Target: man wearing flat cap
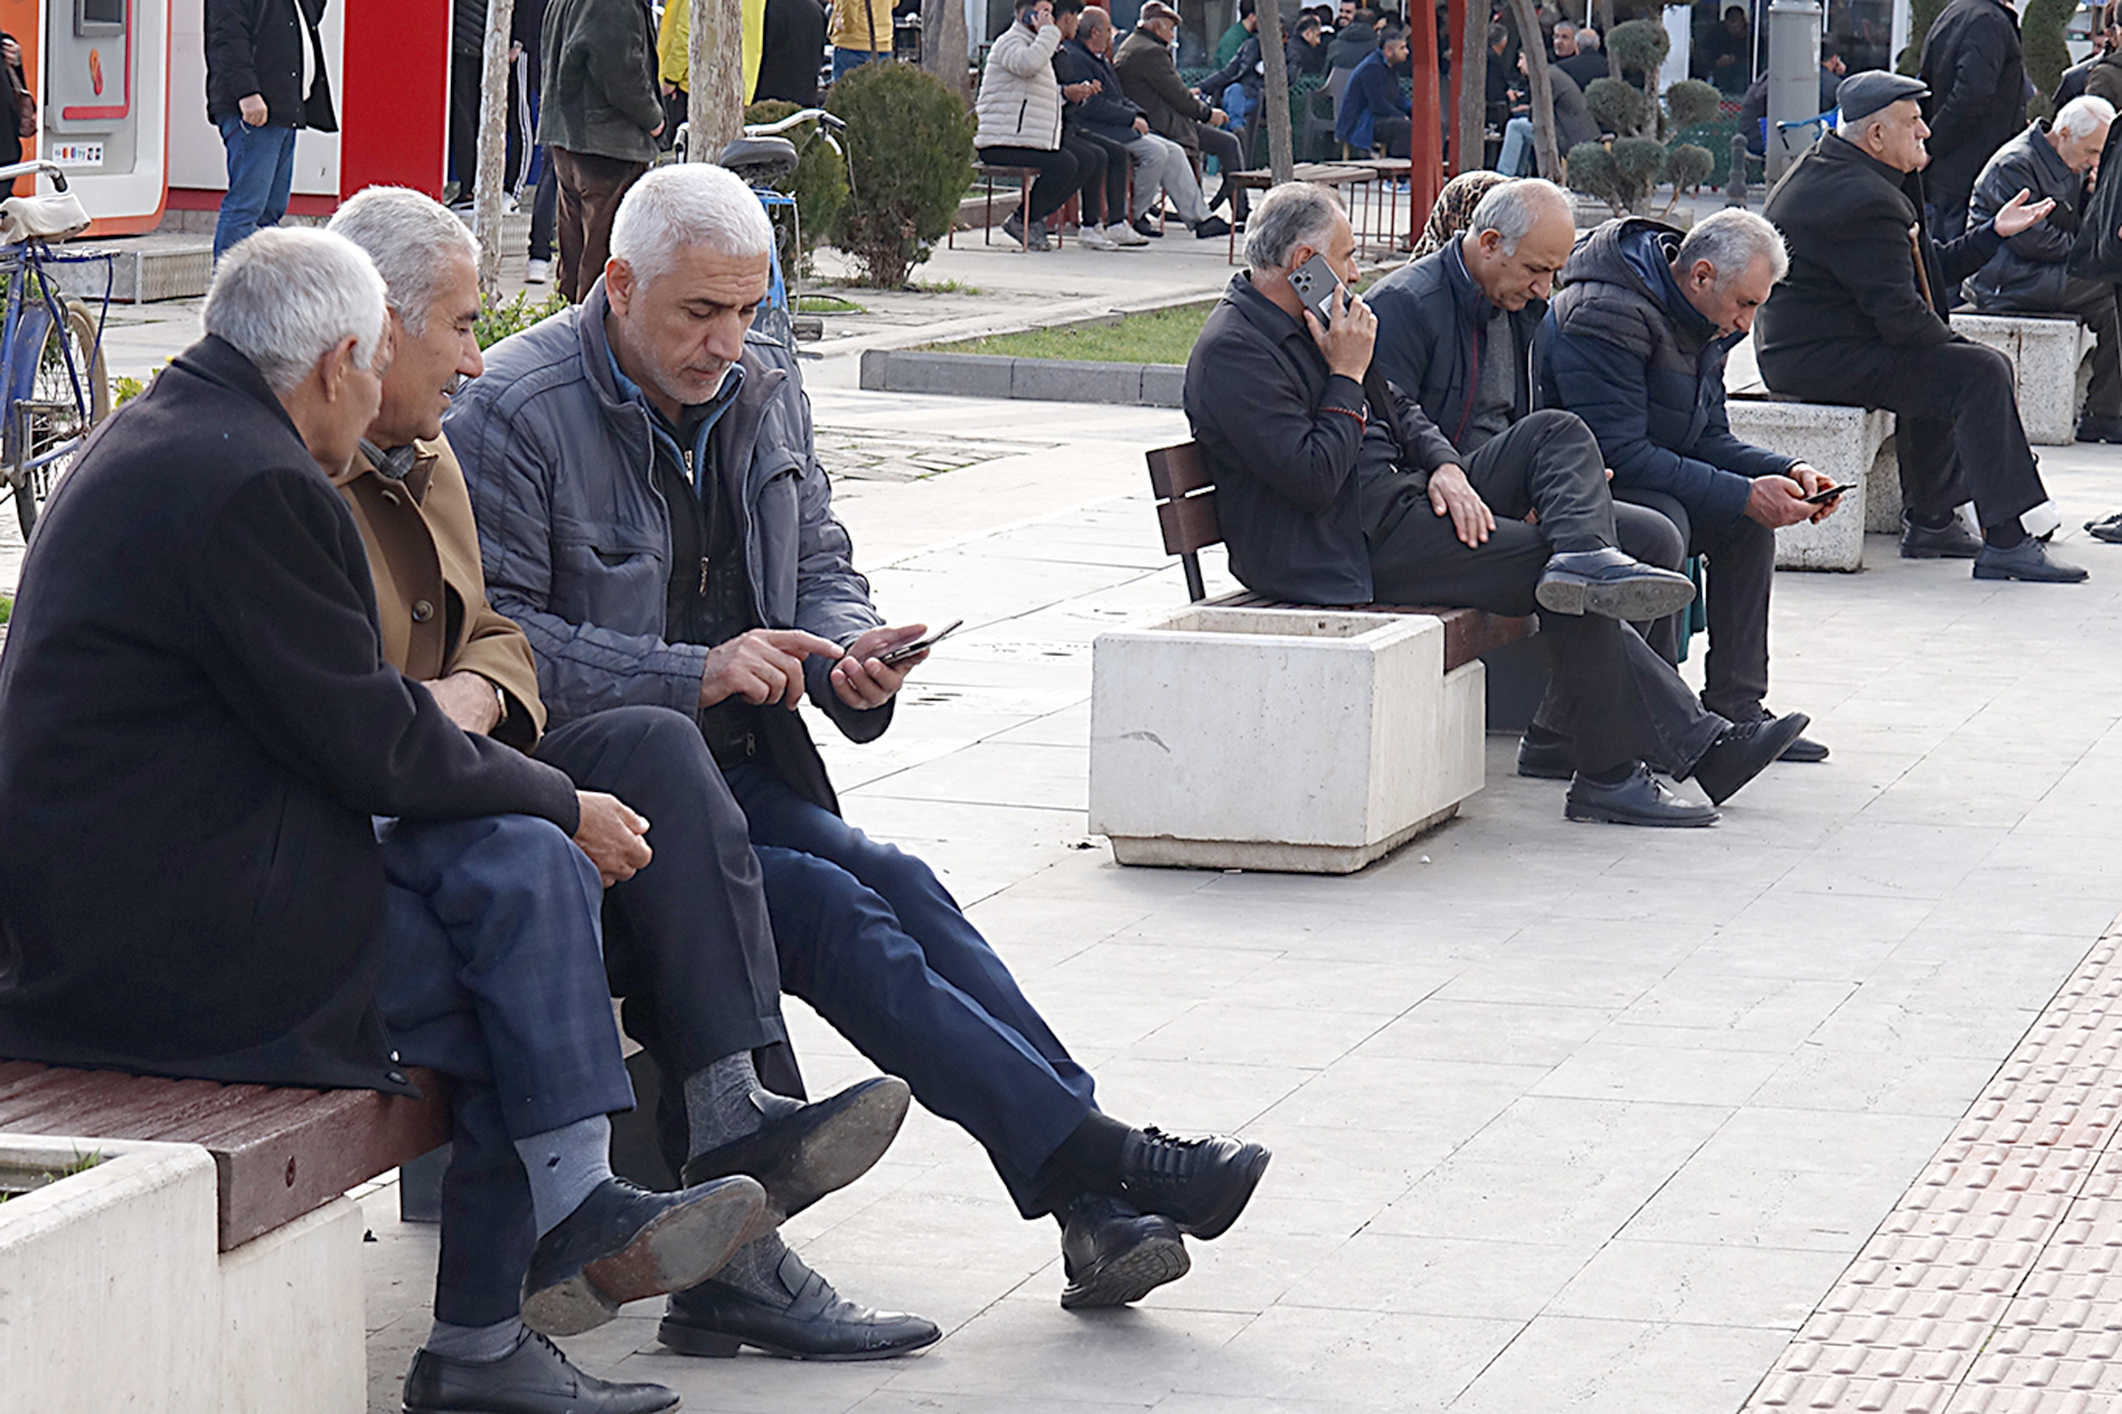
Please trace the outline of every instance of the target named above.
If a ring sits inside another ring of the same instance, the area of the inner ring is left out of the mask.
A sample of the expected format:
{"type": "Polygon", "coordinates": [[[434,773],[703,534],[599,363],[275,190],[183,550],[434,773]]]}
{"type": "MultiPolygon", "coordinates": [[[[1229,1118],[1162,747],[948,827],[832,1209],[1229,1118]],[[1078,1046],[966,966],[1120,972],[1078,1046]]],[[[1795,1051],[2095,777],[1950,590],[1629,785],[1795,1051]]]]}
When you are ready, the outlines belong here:
{"type": "Polygon", "coordinates": [[[1847,79],[1839,86],[1840,123],[1794,164],[1770,194],[1764,214],[1785,234],[1790,270],[1759,313],[1756,329],[1759,365],[1769,389],[1804,400],[1888,408],[1896,413],[1904,514],[1901,553],[1908,558],[1972,558],[1977,579],[2078,582],[2087,572],[2050,554],[2045,539],[2061,522],[2039,474],[2015,405],[2011,364],[2003,354],[1955,335],[1947,322],[1949,292],[1996,254],[2003,241],[2045,218],[2053,202],[2030,203],[2023,189],[1984,223],[1941,245],[1926,229],[1922,181],[1928,131],[1917,101],[1929,92],[1919,80],[1873,70],[1847,79]],[[1971,497],[1982,532],[1979,539],[1959,526],[1954,508],[1971,497]]]}

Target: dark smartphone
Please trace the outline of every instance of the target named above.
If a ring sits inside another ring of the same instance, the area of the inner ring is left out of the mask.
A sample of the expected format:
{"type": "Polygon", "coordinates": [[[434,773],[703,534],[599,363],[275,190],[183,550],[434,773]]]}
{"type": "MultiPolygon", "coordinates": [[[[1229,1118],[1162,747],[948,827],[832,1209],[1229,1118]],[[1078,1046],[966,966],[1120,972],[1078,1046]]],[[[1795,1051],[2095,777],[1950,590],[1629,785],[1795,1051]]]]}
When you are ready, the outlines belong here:
{"type": "Polygon", "coordinates": [[[878,661],[887,666],[895,666],[919,655],[956,631],[964,621],[960,619],[953,622],[941,630],[877,655],[878,661]]]}
{"type": "Polygon", "coordinates": [[[1342,286],[1330,264],[1322,254],[1316,253],[1290,275],[1290,283],[1302,302],[1318,317],[1323,325],[1331,326],[1336,294],[1342,286]]]}
{"type": "Polygon", "coordinates": [[[1833,486],[1812,495],[1802,498],[1807,504],[1821,505],[1825,504],[1855,489],[1856,483],[1833,486]]]}

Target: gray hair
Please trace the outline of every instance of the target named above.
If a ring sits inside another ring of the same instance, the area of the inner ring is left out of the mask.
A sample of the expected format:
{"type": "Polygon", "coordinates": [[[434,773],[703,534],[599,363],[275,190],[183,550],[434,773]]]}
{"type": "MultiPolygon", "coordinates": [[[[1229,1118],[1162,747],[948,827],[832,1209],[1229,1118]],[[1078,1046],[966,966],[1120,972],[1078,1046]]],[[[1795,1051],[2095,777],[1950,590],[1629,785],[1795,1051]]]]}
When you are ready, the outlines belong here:
{"type": "Polygon", "coordinates": [[[629,189],[616,214],[609,241],[610,255],[626,263],[643,288],[670,271],[682,249],[701,244],[724,256],[746,258],[766,255],[773,247],[774,233],[758,197],[734,173],[710,163],[690,162],[665,165],[642,176],[629,189]]]}
{"type": "Polygon", "coordinates": [[[1787,274],[1789,261],[1785,245],[1778,230],[1762,216],[1740,208],[1725,208],[1697,223],[1682,240],[1675,259],[1676,268],[1687,271],[1698,261],[1706,261],[1717,273],[1717,284],[1720,288],[1749,271],[1758,260],[1768,260],[1774,280],[1779,281],[1787,274]]]}
{"type": "Polygon", "coordinates": [[[1537,222],[1542,207],[1561,211],[1574,224],[1574,203],[1568,193],[1553,183],[1537,177],[1506,181],[1491,188],[1474,209],[1467,230],[1473,237],[1492,230],[1501,236],[1503,254],[1512,254],[1537,222]]]}
{"type": "Polygon", "coordinates": [[[2116,117],[2116,110],[2112,102],[2095,95],[2084,95],[2066,103],[2052,121],[2052,132],[2060,136],[2075,138],[2087,137],[2100,128],[2110,125],[2116,117]]]}
{"type": "Polygon", "coordinates": [[[1082,12],[1079,22],[1079,35],[1085,33],[1094,34],[1114,27],[1114,23],[1109,13],[1098,5],[1088,5],[1082,12]]]}
{"type": "Polygon", "coordinates": [[[374,262],[386,288],[389,305],[413,334],[424,334],[431,309],[441,295],[453,258],[469,261],[476,270],[480,251],[464,222],[422,192],[399,186],[371,186],[358,193],[342,206],[326,227],[359,245],[374,262]]]}
{"type": "Polygon", "coordinates": [[[1292,254],[1301,244],[1324,251],[1336,230],[1336,221],[1345,217],[1345,209],[1338,195],[1330,188],[1293,180],[1271,188],[1253,208],[1247,231],[1245,254],[1248,266],[1255,271],[1286,271],[1292,254]]]}
{"type": "Polygon", "coordinates": [[[201,316],[205,331],[226,341],[253,364],[276,395],[286,395],[301,384],[327,352],[349,337],[354,338],[353,359],[357,366],[372,369],[382,346],[386,308],[385,284],[367,253],[344,236],[315,228],[269,227],[260,230],[228,250],[215,270],[201,316]]]}
{"type": "Polygon", "coordinates": [[[1580,51],[1588,49],[1595,51],[1600,48],[1600,36],[1598,31],[1587,25],[1579,28],[1577,32],[1577,40],[1580,51]]]}
{"type": "Polygon", "coordinates": [[[1838,118],[1836,126],[1837,135],[1854,144],[1861,145],[1865,136],[1873,129],[1889,121],[1894,104],[1890,104],[1853,121],[1846,118],[1838,118]]]}

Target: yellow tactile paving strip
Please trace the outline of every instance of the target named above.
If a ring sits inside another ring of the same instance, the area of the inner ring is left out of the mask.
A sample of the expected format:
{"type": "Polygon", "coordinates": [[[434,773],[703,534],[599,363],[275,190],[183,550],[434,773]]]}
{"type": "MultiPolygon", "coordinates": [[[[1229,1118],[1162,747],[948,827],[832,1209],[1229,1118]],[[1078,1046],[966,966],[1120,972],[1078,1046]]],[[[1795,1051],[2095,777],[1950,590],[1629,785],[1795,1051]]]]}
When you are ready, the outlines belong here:
{"type": "Polygon", "coordinates": [[[1749,1414],[1825,1410],[1912,1414],[2088,1414],[2122,1409],[2122,1146],[2115,1142],[2122,1111],[2122,932],[2111,928],[2069,980],[1748,1401],[1749,1414]]]}

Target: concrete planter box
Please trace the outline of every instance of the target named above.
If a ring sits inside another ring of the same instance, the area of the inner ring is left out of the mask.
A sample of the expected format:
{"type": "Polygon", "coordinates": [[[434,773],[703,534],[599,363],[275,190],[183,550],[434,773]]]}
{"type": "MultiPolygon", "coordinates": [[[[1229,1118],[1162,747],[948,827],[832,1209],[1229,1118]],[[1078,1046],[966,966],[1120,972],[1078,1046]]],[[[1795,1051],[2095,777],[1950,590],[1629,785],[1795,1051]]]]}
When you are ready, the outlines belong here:
{"type": "Polygon", "coordinates": [[[197,1145],[0,1134],[0,1170],[59,1171],[89,1152],[103,1155],[97,1166],[0,1205],[0,1412],[135,1408],[171,1414],[279,1414],[293,1410],[356,1414],[366,1408],[360,1212],[344,1198],[225,1254],[217,1251],[217,1175],[213,1157],[197,1145]]]}
{"type": "Polygon", "coordinates": [[[1444,674],[1444,625],[1434,617],[1320,610],[1192,608],[1152,624],[1101,633],[1094,642],[1089,827],[1110,837],[1119,863],[1322,873],[1352,873],[1450,815],[1483,784],[1485,669],[1478,661],[1444,674]]]}
{"type": "Polygon", "coordinates": [[[2082,406],[2090,382],[2090,367],[2086,360],[2094,344],[2093,336],[2075,318],[1957,313],[1950,318],[1954,332],[2004,353],[2012,361],[2018,410],[2029,441],[2036,445],[2069,445],[2074,442],[2078,409],[2082,406]]]}
{"type": "Polygon", "coordinates": [[[1891,413],[1847,406],[1729,398],[1726,409],[1733,433],[1742,440],[1806,462],[1838,484],[1855,484],[1836,513],[1818,524],[1804,523],[1777,531],[1776,567],[1853,572],[1863,568],[1863,536],[1881,509],[1897,531],[1901,502],[1891,413]]]}

